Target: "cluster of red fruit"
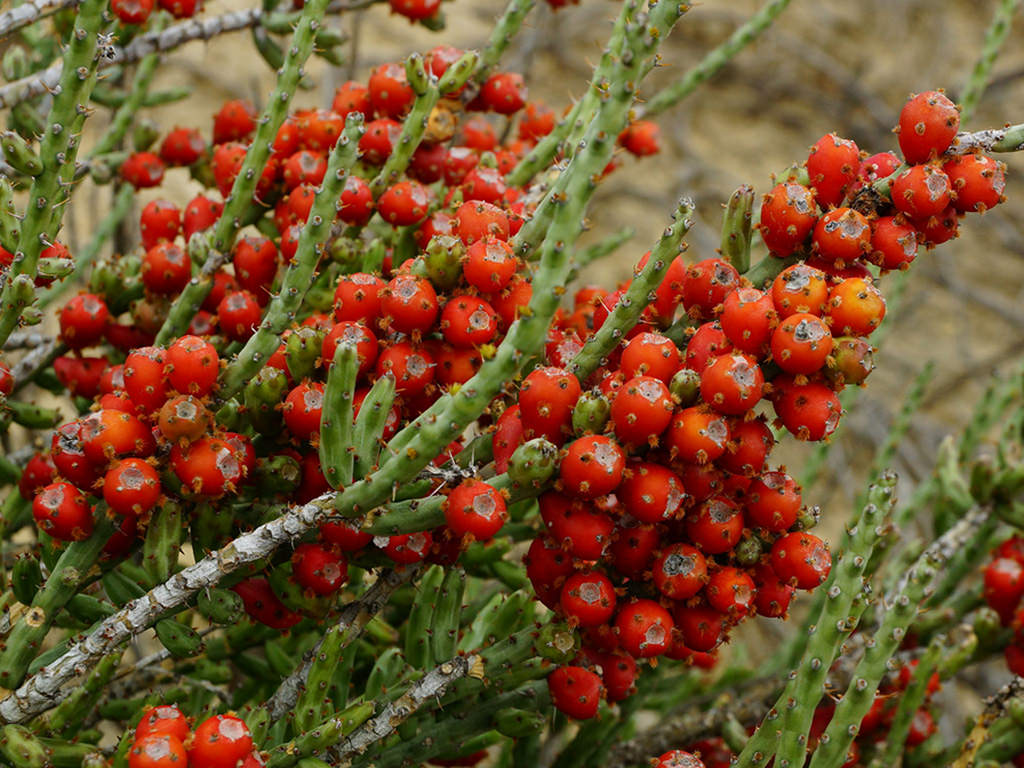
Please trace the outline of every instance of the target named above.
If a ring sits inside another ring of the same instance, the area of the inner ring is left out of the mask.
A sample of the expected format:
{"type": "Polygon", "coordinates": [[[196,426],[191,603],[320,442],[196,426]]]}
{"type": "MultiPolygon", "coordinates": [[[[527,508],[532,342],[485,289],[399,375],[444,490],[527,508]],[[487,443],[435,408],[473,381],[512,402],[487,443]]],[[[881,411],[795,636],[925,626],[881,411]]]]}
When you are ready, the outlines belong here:
{"type": "MultiPolygon", "coordinates": [[[[88,292],[70,298],[59,311],[60,339],[71,351],[55,360],[55,373],[72,394],[93,401],[93,412],[58,428],[50,452],[32,457],[21,481],[21,494],[32,501],[38,527],[57,540],[79,540],[92,534],[97,500],[102,498],[121,526],[107,550],[112,556],[128,552],[165,495],[198,503],[238,494],[261,495],[252,489],[261,473],[296,479],[274,488],[287,501],[305,502],[329,489],[317,451],[326,370],[339,342],[355,345],[359,359],[359,381],[353,404],[357,413],[375,378],[393,376],[397,393],[383,436],[386,440],[448,389],[470,378],[531,296],[529,277],[508,242],[529,215],[520,190],[504,183],[504,174],[556,123],[553,111],[526,99],[520,75],[493,74],[467,106],[448,100],[434,121],[448,127],[430,134],[413,156],[407,175],[374,199],[368,181],[389,157],[413,97],[401,65],[379,66],[365,86],[351,81],[339,89],[331,109],[295,113],[281,127],[257,194],[261,205],[272,205],[277,233],[248,231],[236,241],[229,264],[215,273],[213,289],[185,335],[164,348],[152,346],[170,306],[194,272],[186,242],[216,223],[224,205],[211,195],[199,194],[183,210],[166,199],[145,205],[140,218],[143,256],[121,256],[113,270],[96,269],[88,292]],[[392,269],[392,250],[380,252],[379,271],[346,273],[350,262],[323,262],[332,279],[327,311],[312,311],[293,329],[245,394],[245,412],[227,429],[214,415],[222,354],[229,343],[247,340],[259,324],[280,279],[281,266],[290,262],[332,148],[351,110],[372,117],[359,147],[362,163],[350,177],[338,205],[338,222],[361,227],[376,214],[395,227],[414,225],[423,257],[392,269]],[[518,124],[507,143],[499,144],[497,128],[480,113],[489,111],[518,124]],[[432,198],[434,181],[448,188],[443,205],[432,198]],[[476,115],[457,124],[465,109],[476,115]],[[86,353],[106,344],[101,354],[86,353]]],[[[214,116],[212,147],[195,129],[176,128],[163,139],[158,154],[136,153],[121,170],[138,187],[160,183],[165,165],[188,166],[196,178],[209,177],[225,196],[230,190],[257,122],[249,105],[232,100],[214,116]]],[[[374,547],[398,563],[416,562],[432,552],[430,531],[376,539],[342,522],[323,525],[321,542],[301,544],[292,556],[288,581],[319,597],[335,594],[347,581],[347,556],[374,547]]],[[[293,626],[303,615],[280,601],[266,578],[256,577],[235,586],[253,617],[275,627],[293,626]]],[[[461,533],[489,538],[479,511],[490,502],[498,528],[505,519],[504,499],[486,484],[483,491],[458,490],[476,510],[460,524],[455,501],[448,505],[452,534],[440,541],[458,545],[461,533]]],[[[641,124],[621,142],[637,155],[657,152],[657,132],[641,124]]],[[[439,77],[463,52],[443,46],[427,54],[429,71],[439,77]]]]}
{"type": "Polygon", "coordinates": [[[128,768],[261,768],[265,763],[254,748],[252,737],[244,721],[230,714],[213,716],[200,723],[192,730],[185,715],[174,705],[162,704],[147,710],[136,727],[134,741],[128,753],[128,768]]]}
{"type": "Polygon", "coordinates": [[[998,614],[1001,624],[1014,630],[1013,638],[1005,649],[1006,663],[1011,672],[1017,675],[1024,674],[1024,607],[1020,604],[1024,596],[1024,537],[1015,534],[997,546],[991,554],[991,559],[984,569],[984,600],[998,614]]]}
{"type": "MultiPolygon", "coordinates": [[[[797,257],[769,286],[752,286],[724,259],[707,259],[687,268],[677,260],[622,348],[586,383],[588,394],[563,367],[539,367],[524,380],[518,404],[499,420],[495,456],[500,461],[521,440],[541,436],[563,447],[558,489],[540,496],[540,513],[547,529],[527,554],[528,574],[541,601],[585,630],[580,666],[563,668],[549,678],[554,702],[574,718],[594,717],[602,690],[610,702],[628,697],[636,672],[635,660],[663,655],[680,659],[715,650],[731,627],[752,613],[784,617],[794,587],[811,590],[826,578],[832,560],[822,540],[802,530],[800,489],[782,468],[765,467],[774,439],[764,417],[753,410],[764,398],[771,401],[778,423],[801,440],[824,440],[835,430],[842,410],[837,394],[847,384],[861,384],[872,370],[869,336],[884,318],[885,302],[869,264],[885,270],[907,267],[920,244],[935,245],[955,236],[960,213],[986,210],[1002,201],[1003,165],[980,154],[942,158],[958,131],[958,108],[939,92],[914,95],[900,112],[899,143],[909,167],[892,179],[890,203],[867,189],[899,168],[900,160],[890,152],[863,158],[855,143],[829,134],[813,145],[806,163],[807,185],[795,173],[764,197],[758,231],[775,257],[797,257]],[[659,331],[672,322],[680,304],[696,326],[683,352],[659,331]]],[[[584,290],[548,350],[549,361],[561,366],[603,322],[626,288],[616,293],[584,290]]]]}

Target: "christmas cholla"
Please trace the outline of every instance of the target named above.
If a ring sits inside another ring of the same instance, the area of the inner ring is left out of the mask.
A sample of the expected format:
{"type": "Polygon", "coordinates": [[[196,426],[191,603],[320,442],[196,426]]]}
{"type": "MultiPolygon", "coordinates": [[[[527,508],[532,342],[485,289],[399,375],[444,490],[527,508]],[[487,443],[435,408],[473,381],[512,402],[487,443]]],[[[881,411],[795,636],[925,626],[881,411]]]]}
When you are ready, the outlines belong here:
{"type": "MultiPolygon", "coordinates": [[[[50,387],[64,386],[80,410],[20,472],[23,523],[34,519],[41,547],[15,563],[11,591],[37,610],[14,619],[0,658],[0,683],[18,693],[0,705],[7,722],[27,722],[79,671],[99,661],[82,697],[111,679],[122,643],[146,626],[195,679],[225,684],[218,661],[232,660],[247,681],[210,713],[169,687],[149,698],[103,704],[111,719],[138,724],[122,738],[117,759],[133,768],[286,765],[320,754],[338,762],[373,745],[366,758],[479,760],[492,739],[536,733],[549,703],[578,721],[631,697],[644,662],[712,667],[732,628],[748,617],[784,618],[794,595],[834,580],[848,601],[851,571],[812,530],[819,514],[771,452],[779,437],[825,441],[841,419],[840,391],[863,384],[871,371],[871,337],[886,314],[879,279],[956,235],[961,217],[1002,202],[1004,166],[976,150],[999,142],[960,133],[958,109],[939,91],[912,96],[899,117],[899,152],[870,155],[829,133],[756,204],[752,188],[739,188],[726,205],[721,254],[682,257],[693,204],[683,201],[661,239],[615,291],[587,286],[559,307],[562,286],[611,245],[573,249],[589,194],[629,152],[640,159],[658,151],[657,126],[631,118],[637,81],[683,8],[658,4],[639,22],[627,6],[594,79],[600,85],[563,117],[527,97],[522,76],[494,70],[496,56],[440,47],[339,87],[330,108],[289,113],[288,103],[326,2],[311,0],[301,13],[265,116],[234,100],[215,114],[210,141],[192,125],[152,138],[119,164],[120,179],[138,188],[158,187],[182,166],[207,189],[189,202],[157,199],[143,207],[138,250],[92,266],[87,291],[64,301],[50,387]],[[487,737],[462,740],[419,719],[395,741],[385,738],[433,697],[487,737]],[[51,628],[67,626],[94,631],[82,642],[69,635],[41,665],[35,655],[51,628]],[[463,611],[466,579],[508,587],[511,597],[479,590],[463,611]],[[751,267],[755,220],[767,253],[751,267]],[[198,562],[184,569],[177,556],[187,542],[198,562]],[[348,697],[353,673],[365,687],[362,699],[348,697]],[[380,613],[394,594],[407,614],[380,613]],[[346,587],[363,595],[338,611],[346,587]],[[402,583],[414,580],[419,598],[402,597],[402,583]],[[548,612],[523,597],[528,586],[548,612]],[[191,615],[213,626],[198,632],[191,615]]],[[[857,718],[866,748],[923,741],[934,728],[928,706],[933,687],[912,671],[886,683],[874,721],[857,718]]],[[[57,291],[77,255],[50,241],[27,259],[20,237],[0,255],[9,267],[3,335],[35,310],[25,286],[57,291]]],[[[661,754],[658,765],[695,768],[729,759],[725,745],[707,739],[661,754]]],[[[22,361],[0,370],[3,395],[49,372],[22,361]]],[[[4,152],[27,178],[40,175],[31,148],[10,139],[4,152]]],[[[11,420],[37,428],[53,425],[47,412],[9,399],[11,420]]],[[[809,744],[830,728],[831,708],[801,711],[809,744]]],[[[394,9],[437,20],[431,3],[392,3],[394,9]]],[[[121,21],[141,24],[149,10],[117,5],[121,21]]],[[[82,708],[70,696],[49,722],[82,708]]],[[[513,4],[501,24],[521,23],[525,11],[513,4]]]]}

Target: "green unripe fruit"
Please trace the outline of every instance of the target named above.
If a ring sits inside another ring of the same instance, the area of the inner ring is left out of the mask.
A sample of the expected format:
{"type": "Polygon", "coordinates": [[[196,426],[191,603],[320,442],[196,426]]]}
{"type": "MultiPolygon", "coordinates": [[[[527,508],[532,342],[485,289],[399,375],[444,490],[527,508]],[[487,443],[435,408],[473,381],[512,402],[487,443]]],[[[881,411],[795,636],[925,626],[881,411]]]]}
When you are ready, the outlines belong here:
{"type": "Polygon", "coordinates": [[[764,551],[764,547],[760,539],[755,536],[750,536],[740,541],[736,546],[733,551],[737,564],[743,567],[751,567],[755,565],[760,561],[764,551]]]}
{"type": "Polygon", "coordinates": [[[579,640],[576,634],[569,630],[566,624],[552,623],[543,627],[538,633],[534,643],[537,655],[560,664],[570,663],[579,647],[579,640]]]}
{"type": "Polygon", "coordinates": [[[517,738],[540,732],[546,720],[545,715],[539,712],[509,707],[501,710],[496,715],[494,721],[494,728],[503,735],[513,738],[517,738]]]}
{"type": "Polygon", "coordinates": [[[14,765],[24,768],[44,768],[50,765],[46,748],[27,728],[19,725],[6,725],[0,733],[0,753],[14,765]]]}
{"type": "Polygon", "coordinates": [[[288,495],[297,489],[302,479],[302,472],[298,461],[290,456],[280,454],[269,457],[261,457],[257,459],[255,474],[256,484],[262,494],[271,495],[283,494],[288,495]]]}
{"type": "Polygon", "coordinates": [[[462,274],[461,263],[466,252],[466,248],[461,239],[448,235],[436,235],[431,238],[422,257],[423,270],[425,274],[435,286],[442,288],[451,288],[457,284],[462,274]]]}
{"type": "Polygon", "coordinates": [[[217,588],[210,588],[199,592],[197,599],[197,608],[201,615],[213,623],[223,625],[235,624],[242,616],[244,608],[241,598],[234,592],[230,590],[217,588]]]}
{"type": "Polygon", "coordinates": [[[545,438],[535,438],[524,443],[518,447],[510,458],[507,473],[510,479],[515,483],[521,486],[528,486],[539,487],[549,481],[557,469],[559,452],[559,448],[545,438]]]}
{"type": "Polygon", "coordinates": [[[288,377],[285,372],[277,368],[266,366],[246,384],[243,394],[243,400],[249,420],[255,430],[264,435],[273,436],[282,430],[282,416],[275,406],[284,400],[289,388],[288,377]]]}
{"type": "Polygon", "coordinates": [[[138,122],[133,130],[132,141],[136,151],[140,152],[149,150],[160,137],[162,132],[153,120],[143,119],[138,122]]]}
{"type": "Polygon", "coordinates": [[[680,406],[684,408],[694,405],[700,397],[700,385],[701,377],[696,371],[686,368],[682,368],[672,378],[669,385],[670,392],[678,401],[680,406]]]}
{"type": "Polygon", "coordinates": [[[583,392],[578,400],[572,414],[572,422],[574,433],[581,436],[587,434],[598,434],[602,433],[610,417],[610,404],[607,398],[599,392],[593,391],[583,392]]]}
{"type": "Polygon", "coordinates": [[[197,655],[202,652],[203,646],[202,639],[194,629],[171,619],[166,619],[156,623],[154,627],[157,637],[167,650],[176,658],[186,658],[197,655]]]}

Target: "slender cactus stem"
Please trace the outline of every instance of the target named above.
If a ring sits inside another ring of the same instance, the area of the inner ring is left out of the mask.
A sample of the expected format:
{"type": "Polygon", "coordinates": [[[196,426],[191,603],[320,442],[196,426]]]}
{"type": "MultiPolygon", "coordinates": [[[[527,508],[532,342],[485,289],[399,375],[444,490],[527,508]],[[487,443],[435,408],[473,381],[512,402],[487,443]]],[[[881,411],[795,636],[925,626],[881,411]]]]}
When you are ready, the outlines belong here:
{"type": "Polygon", "coordinates": [[[653,116],[677,105],[713,76],[732,59],[769,27],[788,6],[791,0],[771,0],[739,27],[733,33],[726,41],[711,51],[694,67],[680,79],[653,95],[639,111],[642,116],[653,116]]]}
{"type": "Polygon", "coordinates": [[[370,746],[389,736],[398,726],[412,715],[426,702],[434,698],[440,698],[452,683],[467,676],[479,678],[483,675],[483,665],[479,655],[456,656],[431,670],[414,686],[396,701],[390,703],[376,716],[361,726],[341,743],[328,750],[329,757],[334,763],[339,763],[355,754],[362,753],[370,746]]]}
{"type": "MultiPolygon", "coordinates": [[[[175,300],[156,338],[157,344],[165,344],[185,330],[213,287],[215,273],[228,259],[244,215],[254,205],[253,196],[271,153],[274,140],[287,115],[292,98],[304,73],[303,66],[312,53],[317,32],[321,26],[328,0],[311,0],[304,6],[300,20],[296,25],[285,62],[279,72],[275,89],[268,103],[221,214],[208,240],[202,241],[194,247],[207,252],[200,276],[194,277],[175,300]]],[[[308,282],[301,293],[304,297],[308,282]]],[[[333,221],[333,211],[328,221],[333,221]]],[[[195,241],[190,241],[191,250],[195,241]]]]}
{"type": "Polygon", "coordinates": [[[340,197],[349,173],[357,158],[359,140],[364,131],[361,113],[353,113],[348,116],[343,134],[332,151],[323,183],[317,193],[306,224],[302,229],[295,259],[285,272],[279,294],[273,298],[258,329],[222,372],[220,397],[227,399],[238,393],[250,379],[258,373],[279,345],[280,334],[295,320],[303,299],[313,281],[313,277],[323,255],[324,247],[337,213],[340,197]]]}
{"type": "Polygon", "coordinates": [[[39,308],[45,308],[65,293],[76,282],[75,277],[82,275],[86,269],[94,264],[102,248],[114,235],[118,227],[130,213],[136,196],[135,188],[128,184],[121,184],[114,194],[113,202],[108,212],[97,224],[92,239],[74,256],[74,271],[67,278],[54,284],[41,293],[38,303],[39,308]]]}
{"type": "Polygon", "coordinates": [[[970,121],[988,84],[994,64],[1011,28],[1014,14],[1020,6],[1022,0],[999,0],[994,16],[986,32],[982,50],[965,84],[960,98],[961,112],[961,121],[965,123],[970,121]]]}
{"type": "Polygon", "coordinates": [[[497,19],[489,39],[481,54],[471,79],[479,84],[486,78],[497,64],[521,28],[526,17],[536,4],[536,0],[510,0],[501,16],[497,19]]]}
{"type": "MultiPolygon", "coordinates": [[[[843,547],[826,582],[819,588],[826,597],[816,620],[808,627],[808,635],[802,659],[775,706],[775,711],[781,714],[779,741],[775,753],[777,765],[802,766],[806,756],[807,737],[814,711],[823,694],[827,674],[844,640],[856,628],[854,601],[864,590],[864,571],[874,548],[884,531],[884,523],[890,514],[895,501],[895,474],[888,473],[869,489],[867,500],[855,525],[845,533],[843,547]]],[[[751,737],[739,758],[739,766],[764,766],[772,755],[773,727],[768,727],[767,722],[751,737]]]]}
{"type": "Polygon", "coordinates": [[[359,637],[368,622],[381,611],[397,588],[416,576],[420,568],[414,565],[398,570],[386,570],[379,573],[376,581],[361,598],[345,606],[337,620],[311,650],[304,655],[302,664],[290,676],[283,680],[274,694],[264,705],[272,721],[279,719],[292,709],[306,685],[306,681],[314,661],[324,643],[329,641],[329,637],[339,636],[343,638],[336,651],[341,651],[359,637]]]}
{"type": "Polygon", "coordinates": [[[673,215],[675,221],[664,233],[650,255],[644,268],[633,278],[628,289],[620,298],[599,330],[589,337],[581,350],[570,363],[567,370],[572,373],[583,383],[623,339],[649,304],[652,292],[657,288],[672,262],[682,251],[682,241],[693,223],[692,217],[695,207],[692,199],[684,198],[679,204],[673,215]]]}
{"type": "Polygon", "coordinates": [[[63,60],[67,65],[65,74],[61,77],[47,119],[47,129],[39,147],[39,155],[44,167],[42,173],[33,180],[13,262],[0,294],[0,344],[4,341],[17,325],[22,311],[34,300],[34,291],[24,289],[34,281],[40,254],[55,239],[63,217],[64,206],[58,204],[63,198],[64,180],[61,173],[65,168],[74,169],[80,137],[73,127],[88,114],[88,99],[96,80],[98,54],[101,58],[110,42],[105,36],[100,50],[100,32],[103,22],[104,0],[86,0],[80,6],[63,60]]]}
{"type": "Polygon", "coordinates": [[[907,628],[916,616],[920,605],[927,595],[938,568],[942,567],[973,533],[987,516],[984,510],[977,510],[968,515],[927,548],[907,571],[896,586],[885,598],[882,622],[853,673],[852,681],[837,706],[833,717],[811,759],[810,768],[824,768],[841,764],[859,730],[860,723],[872,704],[879,684],[887,669],[887,663],[903,642],[907,628]]]}

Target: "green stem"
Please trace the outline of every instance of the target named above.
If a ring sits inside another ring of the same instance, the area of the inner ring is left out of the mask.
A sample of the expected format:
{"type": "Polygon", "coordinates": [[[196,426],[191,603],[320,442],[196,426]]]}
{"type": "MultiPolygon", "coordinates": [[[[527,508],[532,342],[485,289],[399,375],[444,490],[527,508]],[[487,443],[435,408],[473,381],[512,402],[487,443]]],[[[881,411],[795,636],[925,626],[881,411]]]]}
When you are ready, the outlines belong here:
{"type": "Polygon", "coordinates": [[[76,12],[74,29],[64,54],[61,78],[47,120],[47,129],[40,143],[39,154],[44,166],[43,172],[33,180],[10,273],[0,292],[0,346],[17,325],[22,312],[34,299],[34,292],[27,293],[17,285],[18,279],[34,281],[40,254],[57,236],[65,207],[57,204],[62,198],[65,183],[61,175],[64,168],[74,169],[80,138],[73,130],[74,125],[88,113],[87,103],[97,77],[98,65],[96,60],[98,35],[102,28],[106,0],[85,0],[76,12]]]}
{"type": "Polygon", "coordinates": [[[485,79],[498,62],[516,35],[520,30],[526,17],[535,5],[535,0],[510,0],[503,13],[496,21],[490,37],[479,58],[472,79],[478,83],[485,79]]]}
{"type": "Polygon", "coordinates": [[[745,23],[735,30],[728,40],[712,50],[694,67],[680,79],[652,96],[645,105],[642,111],[643,116],[653,116],[675,106],[689,96],[694,90],[713,76],[733,58],[770,26],[789,4],[791,0],[772,0],[752,16],[745,23]]]}
{"type": "Polygon", "coordinates": [[[114,195],[112,205],[104,218],[96,225],[93,236],[87,245],[81,249],[75,257],[74,273],[66,279],[55,283],[40,294],[38,304],[41,309],[46,307],[65,293],[76,282],[74,277],[83,274],[86,268],[94,264],[103,246],[111,239],[123,220],[130,214],[136,195],[134,188],[128,184],[121,184],[114,195]]]}
{"type": "Polygon", "coordinates": [[[1000,0],[990,24],[986,31],[982,50],[966,82],[960,99],[961,111],[961,122],[965,123],[970,121],[988,84],[992,69],[1012,26],[1013,17],[1021,3],[1021,0],[1000,0]]]}
{"type": "Polygon", "coordinates": [[[872,768],[888,768],[899,765],[915,714],[925,701],[928,694],[928,686],[933,673],[937,667],[947,644],[947,639],[941,635],[934,638],[918,661],[911,682],[903,692],[890,725],[883,750],[872,762],[872,768]]]}
{"type": "Polygon", "coordinates": [[[322,470],[331,487],[336,489],[351,484],[353,476],[353,400],[359,364],[356,347],[343,341],[336,347],[333,361],[328,373],[323,399],[320,433],[319,453],[322,470]]]}
{"type": "Polygon", "coordinates": [[[721,239],[721,253],[741,274],[747,273],[750,267],[750,255],[752,235],[751,221],[754,198],[754,189],[748,185],[742,185],[731,195],[723,213],[723,219],[721,239]]]}
{"type": "Polygon", "coordinates": [[[4,648],[0,656],[0,686],[14,689],[21,682],[31,662],[40,651],[43,640],[61,609],[75,595],[115,529],[113,522],[106,515],[105,505],[101,505],[99,512],[100,520],[90,538],[83,541],[69,543],[45,583],[36,595],[29,610],[19,618],[6,639],[4,648]]]}
{"type": "Polygon", "coordinates": [[[326,11],[328,0],[307,0],[295,28],[284,65],[279,72],[275,89],[270,98],[266,110],[258,122],[258,128],[220,216],[208,240],[196,246],[199,251],[210,249],[200,275],[192,280],[175,300],[157,336],[156,344],[165,344],[183,333],[213,288],[214,275],[227,260],[243,221],[256,204],[253,197],[271,153],[274,140],[287,115],[291,100],[304,74],[304,64],[312,53],[316,35],[326,11]]]}
{"type": "MultiPolygon", "coordinates": [[[[775,710],[782,712],[781,732],[776,753],[776,766],[803,766],[806,754],[807,738],[814,712],[823,694],[826,676],[846,637],[856,627],[857,621],[853,617],[855,600],[864,590],[864,570],[895,502],[896,475],[889,473],[869,489],[866,503],[857,522],[844,536],[843,547],[826,582],[819,588],[826,599],[816,620],[810,625],[802,659],[775,706],[775,710]]],[[[764,766],[771,756],[772,730],[762,725],[750,740],[739,757],[739,766],[764,766]]]]}
{"type": "Polygon", "coordinates": [[[642,313],[650,303],[652,293],[659,285],[669,267],[682,250],[682,241],[693,223],[692,216],[695,206],[691,199],[687,198],[680,201],[673,216],[674,222],[663,234],[640,273],[633,278],[628,289],[620,298],[599,330],[588,338],[582,349],[570,363],[567,369],[583,382],[594,372],[634,326],[642,313]]]}
{"type": "Polygon", "coordinates": [[[220,396],[226,400],[238,393],[252,377],[258,373],[279,345],[280,334],[294,321],[319,263],[337,211],[337,205],[349,173],[356,160],[359,140],[364,130],[361,113],[351,113],[346,121],[345,130],[331,154],[323,183],[317,193],[306,224],[302,229],[295,259],[286,270],[280,291],[269,304],[258,329],[222,372],[220,396]]]}
{"type": "MultiPolygon", "coordinates": [[[[110,124],[105,130],[101,139],[90,153],[90,158],[95,158],[116,150],[129,130],[148,93],[150,85],[160,63],[160,54],[152,53],[142,59],[138,66],[128,95],[116,112],[110,124]]],[[[159,14],[150,26],[150,31],[158,31],[165,26],[165,16],[159,14]]]]}

